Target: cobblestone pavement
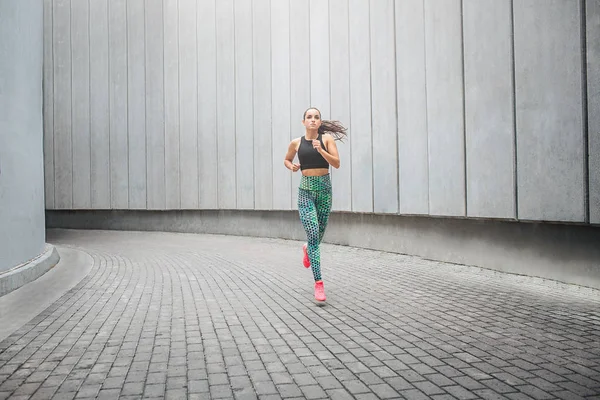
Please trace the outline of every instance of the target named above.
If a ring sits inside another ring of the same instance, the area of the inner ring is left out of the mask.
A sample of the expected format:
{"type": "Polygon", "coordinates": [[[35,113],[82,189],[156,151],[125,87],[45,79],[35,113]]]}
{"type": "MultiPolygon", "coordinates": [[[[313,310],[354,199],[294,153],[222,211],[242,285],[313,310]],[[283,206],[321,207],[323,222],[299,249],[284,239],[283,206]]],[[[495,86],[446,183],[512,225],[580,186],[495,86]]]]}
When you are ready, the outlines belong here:
{"type": "Polygon", "coordinates": [[[301,243],[295,241],[206,235],[133,232],[50,231],[49,243],[80,249],[93,256],[94,266],[86,278],[33,320],[0,343],[0,399],[118,399],[156,398],[179,399],[395,399],[563,399],[600,398],[600,295],[598,291],[394,254],[332,245],[322,245],[323,274],[328,301],[324,308],[314,305],[311,271],[302,266],[301,243]]]}

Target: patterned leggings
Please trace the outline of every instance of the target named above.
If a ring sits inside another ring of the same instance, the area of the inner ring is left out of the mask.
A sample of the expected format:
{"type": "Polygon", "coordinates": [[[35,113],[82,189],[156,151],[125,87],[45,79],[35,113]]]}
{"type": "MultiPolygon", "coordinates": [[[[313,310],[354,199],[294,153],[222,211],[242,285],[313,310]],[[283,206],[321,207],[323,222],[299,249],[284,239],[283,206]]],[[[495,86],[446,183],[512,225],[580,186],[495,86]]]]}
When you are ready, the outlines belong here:
{"type": "Polygon", "coordinates": [[[322,176],[302,176],[298,191],[298,208],[301,221],[306,233],[308,243],[307,250],[310,261],[314,279],[316,281],[321,280],[320,259],[320,251],[319,246],[325,232],[332,205],[332,195],[331,184],[329,175],[322,176]]]}

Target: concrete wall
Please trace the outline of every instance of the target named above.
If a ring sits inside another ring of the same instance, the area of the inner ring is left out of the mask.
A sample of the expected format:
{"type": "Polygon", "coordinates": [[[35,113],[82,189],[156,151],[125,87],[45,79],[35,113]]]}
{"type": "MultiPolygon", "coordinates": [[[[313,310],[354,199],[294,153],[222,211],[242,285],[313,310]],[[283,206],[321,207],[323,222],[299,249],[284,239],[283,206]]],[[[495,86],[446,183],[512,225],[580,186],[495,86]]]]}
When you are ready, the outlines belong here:
{"type": "Polygon", "coordinates": [[[333,171],[334,210],[359,212],[590,223],[600,223],[598,70],[598,1],[530,0],[133,0],[44,0],[46,207],[52,210],[93,209],[229,209],[294,210],[299,176],[284,169],[282,161],[289,140],[302,134],[301,115],[310,104],[321,109],[324,118],[340,120],[349,127],[349,141],[339,144],[343,167],[333,171]]]}
{"type": "Polygon", "coordinates": [[[43,9],[41,0],[0,0],[0,273],[4,272],[39,256],[45,247],[44,192],[42,116],[42,34],[43,9]]]}

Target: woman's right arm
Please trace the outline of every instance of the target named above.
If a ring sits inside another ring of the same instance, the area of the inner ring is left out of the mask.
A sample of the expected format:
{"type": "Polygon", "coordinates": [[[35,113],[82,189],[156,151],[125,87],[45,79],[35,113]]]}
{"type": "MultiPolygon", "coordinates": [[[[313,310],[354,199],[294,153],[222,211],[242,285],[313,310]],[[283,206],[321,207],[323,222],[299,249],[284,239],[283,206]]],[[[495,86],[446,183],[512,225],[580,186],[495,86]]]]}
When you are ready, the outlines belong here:
{"type": "Polygon", "coordinates": [[[295,172],[299,170],[301,165],[293,163],[296,153],[296,140],[292,140],[289,145],[288,148],[284,161],[284,165],[293,172],[295,172]]]}

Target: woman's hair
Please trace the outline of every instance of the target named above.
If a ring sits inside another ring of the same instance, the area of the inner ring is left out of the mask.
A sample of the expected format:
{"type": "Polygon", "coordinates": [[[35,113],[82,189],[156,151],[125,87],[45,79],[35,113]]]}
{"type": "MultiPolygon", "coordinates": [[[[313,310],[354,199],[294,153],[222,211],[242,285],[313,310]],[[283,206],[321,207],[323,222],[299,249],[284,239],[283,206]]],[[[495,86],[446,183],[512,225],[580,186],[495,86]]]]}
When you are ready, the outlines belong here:
{"type": "MultiPolygon", "coordinates": [[[[321,124],[318,132],[321,134],[329,134],[334,137],[334,140],[341,140],[347,136],[347,129],[338,121],[333,121],[325,120],[321,119],[321,124]]],[[[321,111],[314,107],[310,107],[304,112],[303,119],[305,119],[307,111],[311,110],[315,110],[319,112],[319,116],[321,116],[321,111]]]]}

